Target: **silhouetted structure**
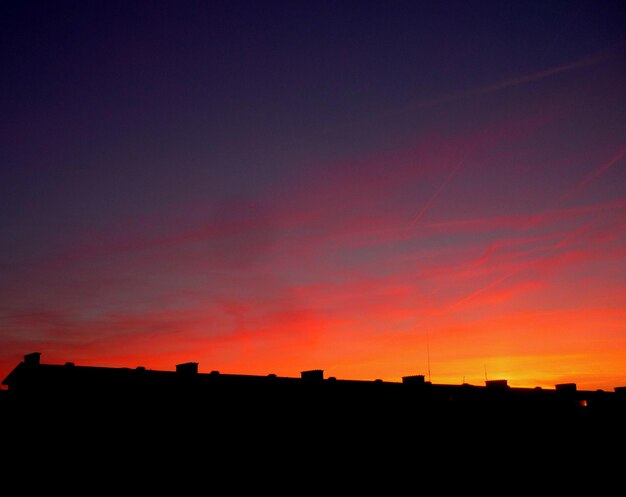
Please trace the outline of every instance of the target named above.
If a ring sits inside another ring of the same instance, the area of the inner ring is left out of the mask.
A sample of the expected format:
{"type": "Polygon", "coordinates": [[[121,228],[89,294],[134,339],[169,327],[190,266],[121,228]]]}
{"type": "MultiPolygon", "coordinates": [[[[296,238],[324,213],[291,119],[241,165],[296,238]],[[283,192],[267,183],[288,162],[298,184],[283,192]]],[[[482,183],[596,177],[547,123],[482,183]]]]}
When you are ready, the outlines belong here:
{"type": "MultiPolygon", "coordinates": [[[[143,367],[125,368],[78,366],[69,361],[63,365],[41,364],[39,352],[26,354],[23,361],[1,382],[9,388],[4,393],[4,402],[15,406],[36,404],[41,407],[54,406],[95,405],[99,406],[164,404],[180,400],[193,403],[194,407],[211,405],[215,410],[228,407],[219,403],[226,398],[235,403],[259,402],[258,406],[285,408],[289,405],[301,403],[351,410],[357,407],[370,408],[384,400],[384,410],[398,414],[409,409],[418,414],[432,410],[448,414],[462,411],[464,415],[479,414],[484,417],[495,410],[500,415],[547,416],[556,411],[560,416],[607,415],[623,407],[626,396],[626,387],[617,387],[614,392],[577,390],[575,383],[559,384],[553,389],[509,387],[507,380],[487,380],[485,386],[433,384],[425,380],[424,375],[403,376],[401,382],[325,379],[323,370],[302,371],[300,378],[282,377],[272,374],[265,376],[198,372],[198,363],[192,362],[177,365],[174,371],[149,370],[143,367]]],[[[184,406],[176,405],[177,410],[185,410],[184,406]]]]}
{"type": "Polygon", "coordinates": [[[422,375],[403,376],[401,382],[325,379],[323,370],[302,371],[300,377],[282,377],[274,374],[258,375],[223,374],[217,371],[200,373],[196,362],[178,364],[174,371],[82,366],[69,362],[59,365],[41,363],[39,353],[31,353],[3,380],[7,387],[0,398],[0,421],[16,434],[30,433],[34,438],[55,433],[59,438],[56,443],[67,443],[68,436],[78,444],[96,439],[105,444],[112,438],[127,448],[142,450],[137,440],[172,440],[211,446],[229,440],[260,447],[281,441],[284,450],[302,450],[307,447],[329,448],[358,455],[372,444],[395,451],[399,447],[444,448],[491,444],[501,450],[514,450],[517,445],[549,440],[553,448],[573,439],[593,440],[599,436],[609,439],[621,430],[626,412],[626,387],[617,387],[614,392],[578,390],[575,384],[561,384],[552,389],[510,387],[506,380],[488,380],[484,386],[433,384],[422,375]]]}

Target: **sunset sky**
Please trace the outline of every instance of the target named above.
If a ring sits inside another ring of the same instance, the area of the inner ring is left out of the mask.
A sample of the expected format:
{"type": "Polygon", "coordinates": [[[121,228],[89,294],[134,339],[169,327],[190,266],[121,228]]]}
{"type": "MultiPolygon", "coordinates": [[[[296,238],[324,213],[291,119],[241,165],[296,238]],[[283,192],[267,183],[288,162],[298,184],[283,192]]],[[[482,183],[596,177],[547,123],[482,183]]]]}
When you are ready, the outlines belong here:
{"type": "Polygon", "coordinates": [[[626,3],[622,0],[520,1],[183,1],[6,1],[0,2],[0,381],[28,352],[42,352],[42,362],[174,370],[176,363],[196,361],[201,372],[295,376],[305,369],[323,369],[326,377],[399,381],[403,375],[423,374],[434,383],[484,384],[485,379],[507,379],[510,386],[535,387],[574,381],[581,390],[626,386],[626,3]]]}

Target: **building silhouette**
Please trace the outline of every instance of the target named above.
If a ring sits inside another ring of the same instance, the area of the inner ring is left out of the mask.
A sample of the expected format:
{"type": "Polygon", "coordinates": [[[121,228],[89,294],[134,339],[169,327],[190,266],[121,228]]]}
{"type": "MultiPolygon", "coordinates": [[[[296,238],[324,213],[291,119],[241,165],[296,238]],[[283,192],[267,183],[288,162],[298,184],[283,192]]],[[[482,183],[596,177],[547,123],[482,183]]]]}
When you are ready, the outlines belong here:
{"type": "Polygon", "coordinates": [[[319,423],[350,419],[373,424],[388,423],[462,424],[470,422],[489,423],[557,423],[574,422],[584,424],[617,422],[626,411],[626,387],[618,387],[613,391],[578,390],[575,383],[558,384],[554,389],[510,387],[505,379],[485,381],[485,386],[437,384],[426,381],[424,375],[403,376],[401,382],[353,380],[325,378],[323,370],[302,371],[300,377],[282,377],[274,374],[262,375],[225,374],[215,371],[200,373],[196,362],[178,364],[174,371],[149,370],[143,367],[125,368],[82,366],[69,362],[62,365],[41,363],[41,353],[35,352],[27,355],[1,383],[7,387],[0,400],[0,409],[5,411],[53,413],[82,411],[94,413],[119,411],[119,409],[165,413],[188,419],[217,419],[224,423],[247,413],[250,419],[270,421],[294,419],[319,423]]]}
{"type": "Polygon", "coordinates": [[[243,479],[261,472],[264,478],[298,475],[305,481],[330,483],[337,474],[348,480],[347,464],[357,461],[363,473],[358,483],[365,485],[372,476],[390,482],[413,482],[417,476],[429,479],[429,471],[443,466],[460,473],[470,467],[479,473],[551,465],[560,460],[588,466],[602,460],[606,469],[611,447],[621,447],[625,439],[626,388],[620,386],[613,391],[579,391],[572,382],[549,388],[514,388],[504,379],[486,381],[484,385],[430,383],[423,375],[407,375],[397,382],[377,380],[346,380],[325,376],[322,369],[302,371],[299,377],[227,374],[216,371],[201,373],[196,362],[179,363],[173,371],[152,370],[144,367],[121,368],[42,363],[39,352],[26,355],[1,384],[9,388],[0,391],[0,422],[4,451],[21,471],[29,466],[34,474],[54,465],[62,475],[77,468],[91,468],[97,460],[99,473],[131,471],[138,467],[162,469],[151,471],[151,484],[170,472],[185,481],[192,470],[197,477],[206,474],[212,478],[234,473],[243,479]]]}

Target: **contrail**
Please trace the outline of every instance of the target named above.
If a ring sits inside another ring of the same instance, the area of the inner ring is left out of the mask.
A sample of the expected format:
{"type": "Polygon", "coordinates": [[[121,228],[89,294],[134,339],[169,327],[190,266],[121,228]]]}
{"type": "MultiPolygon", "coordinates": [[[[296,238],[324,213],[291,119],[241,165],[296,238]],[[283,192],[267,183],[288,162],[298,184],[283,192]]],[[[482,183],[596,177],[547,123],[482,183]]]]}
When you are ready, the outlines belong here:
{"type": "MultiPolygon", "coordinates": [[[[540,80],[576,69],[594,65],[603,61],[623,55],[626,47],[626,41],[622,41],[604,50],[587,57],[569,63],[563,64],[534,73],[502,80],[485,86],[458,91],[419,101],[410,102],[402,107],[380,112],[334,125],[321,130],[322,134],[330,133],[360,126],[367,126],[374,122],[379,124],[381,119],[392,118],[423,108],[433,107],[438,105],[461,100],[468,97],[485,95],[512,87],[540,80]]],[[[300,141],[293,141],[292,145],[297,145],[300,141]]]]}
{"type": "MultiPolygon", "coordinates": [[[[522,224],[518,230],[519,233],[525,233],[540,225],[550,221],[548,214],[555,211],[558,206],[578,194],[588,186],[592,181],[605,174],[612,168],[626,157],[626,145],[623,145],[621,149],[609,160],[598,167],[593,171],[577,185],[555,199],[553,207],[547,208],[530,218],[522,224]]],[[[582,215],[606,210],[621,209],[625,207],[624,201],[617,201],[607,204],[602,204],[580,208],[571,208],[566,210],[582,215]]],[[[504,243],[500,240],[496,240],[490,247],[484,255],[479,259],[475,261],[474,265],[479,265],[485,262],[498,250],[503,247],[510,245],[510,243],[504,243]]],[[[570,237],[566,237],[563,241],[551,247],[557,249],[563,247],[565,241],[570,237]]],[[[586,225],[582,228],[586,229],[590,226],[586,225]]]]}
{"type": "Polygon", "coordinates": [[[451,93],[435,98],[423,101],[416,104],[411,107],[428,107],[444,103],[460,100],[467,97],[484,95],[508,88],[544,79],[552,76],[579,68],[593,65],[602,61],[608,59],[618,56],[626,44],[622,42],[606,50],[595,54],[569,63],[557,66],[534,73],[504,80],[485,86],[451,93]]]}
{"type": "Polygon", "coordinates": [[[422,217],[428,210],[432,204],[436,199],[452,178],[463,164],[465,162],[465,158],[463,158],[454,166],[448,175],[440,185],[434,193],[423,206],[415,217],[410,223],[409,230],[412,230],[422,217]]]}
{"type": "Polygon", "coordinates": [[[600,166],[593,171],[576,186],[561,196],[560,201],[567,200],[581,192],[585,188],[593,181],[606,173],[614,166],[626,157],[626,144],[618,152],[618,153],[605,163],[600,166]]]}
{"type": "Polygon", "coordinates": [[[519,272],[519,269],[515,269],[501,276],[487,285],[481,288],[462,298],[453,304],[448,307],[444,312],[450,312],[455,310],[459,307],[483,293],[492,289],[511,277],[515,274],[519,272]]]}

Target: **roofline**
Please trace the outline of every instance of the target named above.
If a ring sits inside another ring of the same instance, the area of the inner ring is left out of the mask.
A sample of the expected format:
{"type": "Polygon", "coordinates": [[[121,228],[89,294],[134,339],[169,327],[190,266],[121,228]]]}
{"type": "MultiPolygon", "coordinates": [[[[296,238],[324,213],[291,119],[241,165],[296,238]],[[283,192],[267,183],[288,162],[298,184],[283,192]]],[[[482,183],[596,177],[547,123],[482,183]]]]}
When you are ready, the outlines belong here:
{"type": "MultiPolygon", "coordinates": [[[[388,384],[405,385],[409,388],[429,387],[442,388],[471,388],[495,390],[500,390],[499,386],[491,387],[487,385],[477,385],[465,383],[457,384],[434,383],[430,381],[407,383],[403,381],[385,381],[378,379],[371,380],[359,379],[341,379],[331,376],[326,378],[321,377],[309,380],[313,383],[324,382],[334,382],[359,384],[380,383],[388,384]]],[[[542,391],[549,392],[562,390],[564,394],[574,392],[581,394],[616,393],[620,387],[616,387],[613,391],[609,390],[578,390],[575,383],[556,385],[552,388],[536,387],[518,387],[507,385],[505,390],[519,392],[542,391]],[[572,388],[566,390],[558,387],[571,386],[572,388]]],[[[60,364],[38,364],[34,367],[55,368],[64,368],[70,366],[81,369],[93,369],[117,371],[123,370],[140,372],[144,371],[154,373],[163,374],[180,375],[181,373],[174,370],[160,370],[146,369],[140,366],[136,368],[104,366],[76,366],[72,363],[60,364]]],[[[272,373],[264,375],[229,373],[222,373],[216,371],[202,373],[197,371],[196,375],[204,377],[219,375],[224,377],[264,379],[302,380],[302,377],[290,376],[278,376],[272,373]]],[[[25,361],[21,361],[7,376],[1,383],[1,385],[9,386],[18,371],[28,366],[25,361]]],[[[320,368],[301,372],[324,372],[320,368]]],[[[183,364],[199,364],[187,362],[183,364]]],[[[415,377],[424,375],[411,375],[415,377]]]]}

